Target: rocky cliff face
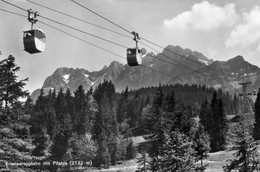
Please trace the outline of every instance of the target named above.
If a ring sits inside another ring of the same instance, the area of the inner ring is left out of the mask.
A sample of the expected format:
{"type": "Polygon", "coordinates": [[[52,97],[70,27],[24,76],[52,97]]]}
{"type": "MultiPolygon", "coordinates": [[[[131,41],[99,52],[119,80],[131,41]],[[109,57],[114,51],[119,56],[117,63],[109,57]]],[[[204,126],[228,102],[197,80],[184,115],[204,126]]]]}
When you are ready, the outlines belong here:
{"type": "MultiPolygon", "coordinates": [[[[131,89],[136,89],[148,86],[162,84],[173,84],[177,83],[188,84],[203,84],[217,88],[222,88],[231,92],[237,91],[240,87],[238,83],[239,82],[243,81],[244,77],[252,82],[251,90],[260,88],[260,69],[257,67],[245,61],[242,56],[238,56],[227,61],[216,61],[210,60],[201,53],[187,49],[183,49],[178,46],[167,46],[163,51],[163,52],[156,55],[153,53],[148,53],[143,59],[142,65],[137,67],[130,67],[114,61],[109,65],[98,71],[91,72],[84,69],[77,69],[62,67],[64,68],[58,68],[51,76],[47,77],[42,87],[46,93],[50,89],[58,90],[62,87],[64,91],[68,88],[72,91],[76,90],[80,84],[86,91],[91,87],[95,87],[104,80],[111,80],[114,84],[117,91],[121,91],[127,86],[131,89]]],[[[32,93],[31,97],[35,100],[39,94],[40,90],[38,89],[32,93]]]]}

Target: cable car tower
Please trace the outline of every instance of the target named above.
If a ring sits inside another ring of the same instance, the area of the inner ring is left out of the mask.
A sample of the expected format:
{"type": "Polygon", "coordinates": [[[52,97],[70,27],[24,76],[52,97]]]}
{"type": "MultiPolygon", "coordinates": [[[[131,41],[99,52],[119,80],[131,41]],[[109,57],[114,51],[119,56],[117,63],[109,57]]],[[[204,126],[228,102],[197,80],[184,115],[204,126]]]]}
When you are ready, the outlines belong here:
{"type": "Polygon", "coordinates": [[[245,79],[243,79],[243,82],[239,83],[238,84],[242,86],[242,90],[243,92],[242,94],[238,94],[243,97],[242,102],[242,112],[248,111],[249,110],[253,115],[253,110],[249,101],[248,98],[247,88],[250,83],[251,85],[251,82],[249,81],[245,81],[245,79]]]}
{"type": "Polygon", "coordinates": [[[37,18],[39,15],[40,14],[36,11],[35,13],[34,11],[30,9],[31,10],[27,10],[28,14],[28,19],[31,24],[31,30],[25,31],[24,31],[23,35],[23,39],[24,49],[25,51],[31,54],[43,52],[45,48],[46,37],[45,36],[44,32],[40,29],[36,28],[35,30],[34,27],[34,23],[35,25],[38,20],[37,18]]]}
{"type": "Polygon", "coordinates": [[[242,89],[243,93],[242,92],[243,100],[244,102],[247,98],[247,86],[252,83],[248,81],[244,81],[244,80],[243,78],[243,82],[237,84],[242,85],[242,89]]]}

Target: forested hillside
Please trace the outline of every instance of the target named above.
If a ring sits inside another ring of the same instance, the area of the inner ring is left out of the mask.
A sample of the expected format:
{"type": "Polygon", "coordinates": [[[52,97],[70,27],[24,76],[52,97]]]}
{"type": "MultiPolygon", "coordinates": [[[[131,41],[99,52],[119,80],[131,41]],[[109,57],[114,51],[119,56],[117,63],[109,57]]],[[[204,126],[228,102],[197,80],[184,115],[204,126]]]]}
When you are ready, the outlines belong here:
{"type": "MultiPolygon", "coordinates": [[[[0,101],[2,105],[0,111],[0,146],[0,160],[5,160],[13,167],[27,169],[27,168],[53,171],[71,169],[82,166],[86,169],[107,168],[127,160],[134,159],[139,152],[142,156],[138,161],[139,165],[136,171],[192,171],[196,169],[206,169],[206,164],[202,163],[210,151],[214,152],[226,149],[227,143],[228,125],[227,114],[237,114],[239,110],[239,102],[238,96],[203,86],[193,85],[161,85],[133,90],[126,89],[120,93],[116,93],[114,84],[110,81],[105,80],[94,89],[85,90],[80,85],[73,93],[69,89],[51,90],[45,96],[43,90],[34,104],[29,97],[26,102],[20,102],[19,98],[28,96],[28,92],[23,90],[27,79],[18,81],[16,73],[21,69],[16,65],[13,55],[0,62],[1,73],[0,78],[0,101]],[[132,136],[145,135],[146,141],[137,147],[133,144],[132,136]],[[25,166],[29,162],[35,162],[37,165],[25,166]]],[[[256,144],[249,148],[243,143],[255,143],[252,138],[241,137],[238,148],[245,150],[247,155],[259,156],[250,148],[255,148],[256,144]]],[[[259,139],[257,132],[259,131],[259,113],[257,109],[256,114],[256,122],[254,129],[254,138],[259,139]]],[[[230,166],[225,166],[226,170],[238,168],[237,161],[231,161],[230,166]]],[[[253,168],[257,168],[256,159],[245,159],[246,165],[254,164],[253,168]]],[[[256,107],[259,103],[259,92],[256,107]]],[[[240,125],[243,130],[244,125],[240,125]]]]}

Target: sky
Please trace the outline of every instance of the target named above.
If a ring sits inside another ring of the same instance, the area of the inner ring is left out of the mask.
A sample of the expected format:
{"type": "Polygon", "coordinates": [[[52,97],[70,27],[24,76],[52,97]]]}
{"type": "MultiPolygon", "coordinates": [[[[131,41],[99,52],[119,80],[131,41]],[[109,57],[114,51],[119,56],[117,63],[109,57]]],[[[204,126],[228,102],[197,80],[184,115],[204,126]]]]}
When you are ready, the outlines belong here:
{"type": "MultiPolygon", "coordinates": [[[[225,61],[241,54],[245,60],[260,67],[260,0],[254,0],[154,0],[74,0],[79,3],[112,21],[127,30],[137,32],[141,37],[153,42],[163,47],[170,45],[179,46],[203,53],[207,58],[215,60],[225,61]]],[[[97,71],[102,69],[105,65],[109,65],[113,61],[118,61],[126,65],[126,47],[134,47],[135,43],[132,39],[104,30],[36,5],[25,0],[5,0],[24,9],[32,9],[40,13],[39,22],[36,23],[35,28],[39,28],[43,30],[46,35],[46,48],[43,53],[33,54],[29,54],[24,51],[22,36],[23,32],[30,29],[30,24],[26,17],[17,16],[0,10],[0,52],[1,50],[0,61],[11,55],[15,57],[17,65],[21,67],[18,73],[20,79],[29,78],[25,88],[31,92],[38,88],[41,88],[45,79],[52,74],[57,68],[62,67],[83,68],[90,71],[97,71]],[[116,43],[122,46],[115,45],[50,21],[44,18],[51,19],[105,39],[116,43]],[[40,22],[46,23],[81,39],[80,40],[52,28],[40,22]],[[117,54],[115,55],[107,52],[88,44],[84,40],[117,54]]],[[[32,1],[48,7],[117,32],[121,34],[133,37],[131,34],[92,13],[69,0],[32,0],[32,1]]],[[[0,9],[6,10],[24,15],[28,15],[25,11],[0,1],[0,9]]],[[[159,52],[163,49],[147,43],[159,52]]],[[[139,48],[145,48],[149,51],[154,51],[143,45],[139,44],[139,48]]]]}

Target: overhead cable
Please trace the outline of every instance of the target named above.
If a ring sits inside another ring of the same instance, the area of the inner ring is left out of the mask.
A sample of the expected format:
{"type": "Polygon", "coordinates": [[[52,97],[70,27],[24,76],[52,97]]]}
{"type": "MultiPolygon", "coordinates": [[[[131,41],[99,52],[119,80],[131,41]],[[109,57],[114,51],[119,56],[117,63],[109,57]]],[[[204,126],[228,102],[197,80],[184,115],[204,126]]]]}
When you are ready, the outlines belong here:
{"type": "Polygon", "coordinates": [[[66,16],[77,20],[88,24],[99,28],[113,33],[129,38],[133,39],[132,38],[132,37],[129,36],[115,31],[105,27],[95,24],[86,20],[84,20],[82,19],[68,14],[57,10],[41,4],[34,2],[30,0],[25,0],[27,1],[34,4],[50,10],[55,12],[66,16]]]}

